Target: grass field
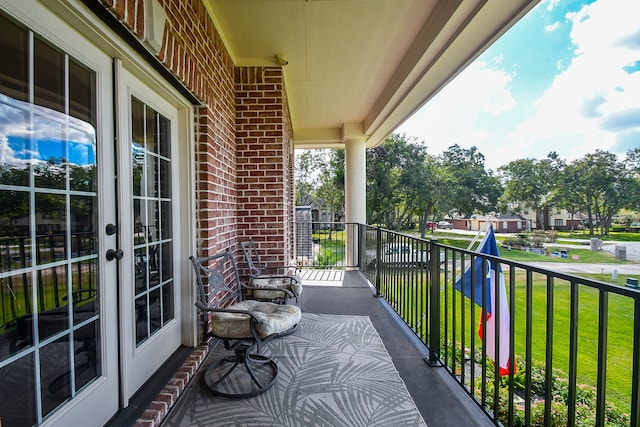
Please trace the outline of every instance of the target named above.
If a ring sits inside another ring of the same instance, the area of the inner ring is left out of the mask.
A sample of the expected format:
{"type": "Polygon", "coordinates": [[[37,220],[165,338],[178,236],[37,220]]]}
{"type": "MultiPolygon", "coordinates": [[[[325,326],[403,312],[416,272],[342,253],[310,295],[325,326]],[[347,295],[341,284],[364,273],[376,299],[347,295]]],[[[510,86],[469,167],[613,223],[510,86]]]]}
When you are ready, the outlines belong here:
{"type": "MultiPolygon", "coordinates": [[[[607,400],[626,411],[630,410],[631,390],[633,319],[633,299],[611,294],[608,301],[607,366],[606,372],[607,388],[607,400]]],[[[578,292],[578,336],[577,383],[595,387],[597,376],[598,326],[598,291],[582,285],[578,292]]],[[[553,306],[551,327],[553,348],[553,369],[561,371],[560,377],[568,378],[569,363],[570,287],[568,282],[556,280],[553,286],[552,302],[553,306]]],[[[425,294],[426,278],[400,272],[389,280],[394,285],[383,290],[384,295],[411,326],[425,319],[422,314],[426,309],[425,294]]],[[[477,334],[480,319],[481,309],[476,305],[472,316],[469,299],[463,299],[450,282],[448,290],[448,340],[452,341],[453,333],[452,323],[455,312],[456,322],[455,334],[458,348],[464,333],[464,344],[470,354],[481,350],[482,343],[477,334]],[[475,340],[475,351],[470,350],[472,333],[475,340]],[[463,305],[465,324],[461,324],[463,305]]],[[[546,278],[535,273],[532,278],[531,326],[532,364],[545,364],[547,342],[547,287],[546,278]]],[[[522,367],[524,361],[526,340],[526,281],[525,272],[516,272],[515,281],[516,316],[512,320],[515,330],[515,344],[516,363],[522,367]]],[[[444,322],[445,302],[441,291],[441,311],[444,322]]],[[[509,274],[507,270],[505,279],[508,284],[509,274]]],[[[441,332],[444,336],[444,324],[441,332]]]]}

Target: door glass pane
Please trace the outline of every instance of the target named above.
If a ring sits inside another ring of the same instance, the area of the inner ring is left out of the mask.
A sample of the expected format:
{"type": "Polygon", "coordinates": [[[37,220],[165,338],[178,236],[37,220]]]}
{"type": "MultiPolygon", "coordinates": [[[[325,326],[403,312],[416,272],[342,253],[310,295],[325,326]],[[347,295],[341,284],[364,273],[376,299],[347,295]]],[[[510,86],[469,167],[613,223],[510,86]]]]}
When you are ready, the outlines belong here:
{"type": "Polygon", "coordinates": [[[72,298],[73,318],[74,326],[93,317],[99,313],[99,307],[97,303],[97,259],[89,259],[89,260],[77,262],[72,265],[72,298]]]}
{"type": "Polygon", "coordinates": [[[95,93],[94,89],[95,85],[95,74],[90,70],[86,68],[73,59],[69,59],[69,114],[83,121],[95,126],[95,93]]]}
{"type": "Polygon", "coordinates": [[[167,158],[171,158],[171,149],[170,126],[170,121],[166,118],[160,115],[158,119],[159,132],[158,136],[159,152],[160,156],[167,158]]]}
{"type": "Polygon", "coordinates": [[[40,365],[41,369],[43,416],[48,414],[71,396],[71,369],[69,336],[65,335],[57,340],[40,348],[40,365]]]}
{"type": "Polygon", "coordinates": [[[35,425],[37,416],[36,405],[35,382],[35,369],[34,354],[30,353],[9,364],[0,366],[0,377],[2,380],[0,383],[0,414],[3,424],[9,426],[28,426],[35,425]]]}
{"type": "Polygon", "coordinates": [[[135,308],[136,340],[136,345],[137,345],[143,342],[147,339],[149,335],[148,328],[148,311],[147,294],[144,294],[140,297],[136,298],[134,302],[135,308]]]}
{"type": "Polygon", "coordinates": [[[95,73],[29,31],[0,15],[0,177],[0,425],[37,425],[45,421],[48,415],[77,395],[80,389],[100,376],[99,310],[97,201],[95,73]]]}
{"type": "Polygon", "coordinates": [[[89,128],[80,129],[69,127],[68,143],[69,149],[69,169],[70,189],[76,191],[95,192],[97,188],[96,185],[96,152],[95,139],[93,138],[89,128]]]}
{"type": "Polygon", "coordinates": [[[74,346],[76,350],[75,363],[75,389],[79,390],[90,382],[95,378],[101,375],[100,361],[98,348],[95,344],[99,341],[99,323],[96,320],[74,331],[74,346]]]}
{"type": "Polygon", "coordinates": [[[65,330],[70,327],[69,310],[68,304],[69,302],[67,274],[68,270],[67,265],[62,265],[57,267],[45,268],[37,271],[38,318],[39,338],[41,342],[52,336],[65,330]]]}
{"type": "Polygon", "coordinates": [[[158,117],[158,113],[149,107],[147,105],[145,113],[146,118],[145,137],[145,149],[150,153],[157,154],[157,133],[159,130],[157,124],[158,117]]]}
{"type": "MultiPolygon", "coordinates": [[[[29,350],[33,345],[33,338],[34,334],[33,330],[32,313],[32,297],[33,293],[32,284],[32,276],[27,274],[15,274],[17,275],[3,276],[0,280],[2,287],[0,290],[0,298],[2,298],[2,329],[0,329],[0,365],[9,357],[24,350],[29,350]]],[[[2,388],[2,383],[0,380],[0,388],[2,388]]]]}
{"type": "Polygon", "coordinates": [[[59,194],[37,193],[35,197],[36,216],[37,248],[37,260],[38,264],[43,264],[50,263],[62,260],[66,258],[66,244],[67,240],[66,221],[66,196],[59,194]]]}
{"type": "Polygon", "coordinates": [[[160,198],[171,198],[171,176],[170,171],[171,163],[165,159],[161,159],[160,162],[159,180],[160,192],[160,198]]]}
{"type": "Polygon", "coordinates": [[[140,344],[159,330],[174,317],[173,281],[173,245],[171,184],[172,180],[172,162],[170,156],[170,121],[151,107],[132,97],[131,105],[133,212],[135,267],[135,284],[134,289],[136,328],[136,345],[140,344]]]}
{"type": "Polygon", "coordinates": [[[30,267],[32,262],[31,255],[31,226],[28,220],[31,209],[30,198],[30,194],[25,191],[21,191],[5,189],[0,189],[0,273],[9,272],[13,270],[30,267]]]}
{"type": "Polygon", "coordinates": [[[91,196],[71,196],[70,199],[71,243],[71,251],[73,257],[83,256],[97,254],[97,242],[95,237],[97,232],[96,203],[95,197],[91,196]]]}
{"type": "Polygon", "coordinates": [[[0,91],[10,97],[22,101],[28,101],[28,31],[16,25],[0,14],[0,59],[0,91]]]}
{"type": "Polygon", "coordinates": [[[65,112],[65,55],[60,51],[54,48],[39,38],[35,38],[34,45],[34,103],[60,112],[65,112]]]}
{"type": "MultiPolygon", "coordinates": [[[[29,185],[30,166],[31,160],[30,140],[26,131],[29,117],[27,111],[23,108],[26,104],[9,97],[1,93],[2,88],[0,86],[0,115],[3,119],[0,123],[0,148],[0,184],[8,185],[25,186],[29,185]]],[[[8,207],[4,203],[2,207],[8,207]]]]}
{"type": "Polygon", "coordinates": [[[42,188],[65,189],[66,185],[66,154],[67,142],[63,130],[63,124],[37,115],[34,120],[35,130],[33,144],[33,148],[38,160],[35,164],[35,185],[42,188]]]}

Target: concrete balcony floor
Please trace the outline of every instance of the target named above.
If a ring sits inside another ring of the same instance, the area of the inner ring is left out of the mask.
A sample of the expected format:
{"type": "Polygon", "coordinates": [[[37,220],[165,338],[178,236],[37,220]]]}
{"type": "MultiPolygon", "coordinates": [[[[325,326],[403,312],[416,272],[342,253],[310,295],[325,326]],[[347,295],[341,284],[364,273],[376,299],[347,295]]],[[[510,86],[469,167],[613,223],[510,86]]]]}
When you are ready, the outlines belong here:
{"type": "Polygon", "coordinates": [[[369,316],[382,340],[407,388],[427,424],[431,427],[472,426],[495,426],[491,421],[451,377],[443,367],[431,367],[424,361],[429,352],[418,340],[413,333],[382,299],[375,297],[375,291],[359,271],[345,271],[342,280],[310,281],[303,279],[303,283],[308,283],[303,292],[300,304],[303,311],[319,314],[332,314],[369,316]]]}
{"type": "MultiPolygon", "coordinates": [[[[359,271],[343,271],[337,272],[308,270],[303,273],[304,290],[299,302],[303,312],[319,314],[354,315],[369,316],[381,338],[408,390],[427,424],[431,427],[474,426],[494,426],[492,422],[464,392],[442,367],[431,367],[425,362],[428,352],[415,336],[382,299],[376,298],[374,290],[359,271]]],[[[135,397],[127,410],[122,411],[108,424],[112,426],[127,426],[136,425],[135,420],[146,408],[147,403],[165,384],[189,353],[190,349],[181,349],[176,354],[173,361],[169,361],[159,372],[155,381],[149,384],[135,397]]]]}

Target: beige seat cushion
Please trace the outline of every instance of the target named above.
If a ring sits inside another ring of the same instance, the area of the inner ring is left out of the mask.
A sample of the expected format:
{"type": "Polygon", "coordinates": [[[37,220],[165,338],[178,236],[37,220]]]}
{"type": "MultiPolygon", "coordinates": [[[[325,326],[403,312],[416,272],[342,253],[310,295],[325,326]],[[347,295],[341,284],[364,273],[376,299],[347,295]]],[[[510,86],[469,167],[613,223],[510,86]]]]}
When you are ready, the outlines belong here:
{"type": "MultiPolygon", "coordinates": [[[[252,286],[258,288],[262,287],[279,288],[291,291],[296,297],[300,296],[302,289],[302,282],[300,276],[296,275],[291,275],[295,280],[291,280],[287,278],[281,278],[264,277],[254,278],[251,283],[252,286]]],[[[275,299],[284,297],[282,292],[267,290],[254,290],[253,293],[254,298],[263,299],[275,299]]]]}
{"type": "MultiPolygon", "coordinates": [[[[267,302],[263,302],[252,300],[246,300],[227,307],[229,309],[241,310],[253,312],[257,316],[260,321],[257,325],[257,331],[259,336],[263,338],[276,333],[280,333],[289,329],[298,323],[301,318],[301,312],[299,307],[292,305],[283,305],[267,302]]],[[[248,315],[243,314],[215,312],[212,318],[212,332],[217,336],[223,338],[251,338],[250,319],[248,315]]]]}

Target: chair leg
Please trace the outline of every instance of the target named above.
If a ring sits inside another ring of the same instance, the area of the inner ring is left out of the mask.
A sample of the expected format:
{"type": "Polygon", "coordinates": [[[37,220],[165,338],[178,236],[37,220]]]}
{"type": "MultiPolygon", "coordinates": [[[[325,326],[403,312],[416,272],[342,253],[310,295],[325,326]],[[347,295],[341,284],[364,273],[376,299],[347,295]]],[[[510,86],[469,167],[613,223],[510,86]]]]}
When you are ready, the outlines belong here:
{"type": "Polygon", "coordinates": [[[255,347],[247,345],[235,348],[235,354],[224,358],[212,364],[205,373],[205,382],[213,395],[228,398],[246,398],[256,396],[266,391],[275,384],[278,374],[278,367],[275,361],[265,356],[249,352],[255,347]],[[231,367],[223,369],[223,365],[231,363],[231,367]]]}

